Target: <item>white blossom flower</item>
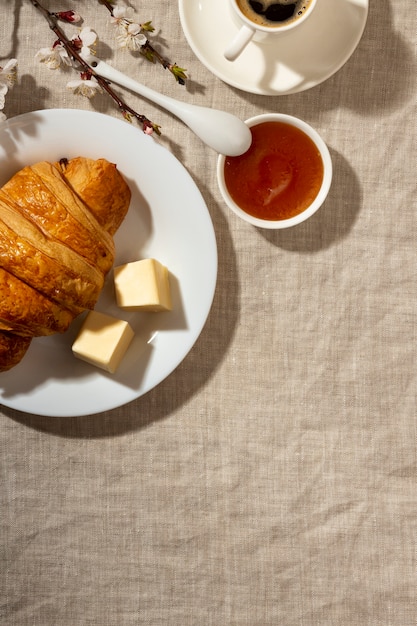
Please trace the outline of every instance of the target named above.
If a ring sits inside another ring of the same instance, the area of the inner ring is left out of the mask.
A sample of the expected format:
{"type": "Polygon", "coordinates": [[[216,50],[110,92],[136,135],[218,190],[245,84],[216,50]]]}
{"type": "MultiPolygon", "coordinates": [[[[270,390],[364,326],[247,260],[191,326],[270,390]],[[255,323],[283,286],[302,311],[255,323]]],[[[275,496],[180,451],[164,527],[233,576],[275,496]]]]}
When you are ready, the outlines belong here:
{"type": "Polygon", "coordinates": [[[118,29],[116,39],[119,47],[134,51],[138,50],[145,44],[147,40],[146,36],[142,32],[142,27],[135,19],[134,10],[132,7],[122,6],[118,6],[113,9],[113,14],[111,21],[118,29]]]}
{"type": "Polygon", "coordinates": [[[122,6],[117,6],[113,8],[113,14],[110,19],[111,23],[115,24],[115,25],[119,26],[123,23],[128,22],[134,22],[134,8],[121,5],[122,6]]]}
{"type": "Polygon", "coordinates": [[[0,85],[4,85],[7,87],[11,87],[16,80],[16,76],[17,60],[15,59],[11,59],[6,62],[4,67],[0,67],[0,85]]]}
{"type": "Polygon", "coordinates": [[[45,47],[40,49],[35,55],[35,59],[40,62],[45,64],[49,69],[58,69],[62,65],[71,66],[72,62],[65,48],[62,44],[58,43],[50,48],[45,47]]]}
{"type": "Polygon", "coordinates": [[[99,84],[94,80],[90,78],[85,79],[81,78],[80,79],[72,80],[67,83],[67,88],[75,94],[83,95],[84,96],[90,98],[94,97],[101,89],[99,84]]]}
{"type": "Polygon", "coordinates": [[[135,51],[139,50],[141,46],[145,44],[147,40],[146,36],[141,32],[141,26],[135,23],[131,23],[120,28],[118,34],[116,38],[119,47],[123,48],[127,48],[128,50],[135,51]]]}
{"type": "Polygon", "coordinates": [[[17,59],[11,59],[6,62],[4,67],[0,67],[0,123],[6,119],[6,115],[1,111],[5,105],[5,97],[8,91],[9,87],[12,86],[16,79],[17,59]]]}
{"type": "Polygon", "coordinates": [[[97,36],[96,32],[89,27],[85,27],[80,30],[79,34],[74,36],[71,41],[76,48],[80,51],[81,57],[84,53],[84,55],[94,54],[94,47],[97,41],[97,36]]]}
{"type": "Polygon", "coordinates": [[[5,96],[8,91],[8,86],[0,83],[0,109],[3,109],[5,104],[5,96]]]}
{"type": "Polygon", "coordinates": [[[89,47],[94,45],[97,39],[97,35],[96,32],[89,27],[86,27],[82,28],[79,34],[79,38],[80,38],[83,44],[83,46],[85,46],[89,47]]]}

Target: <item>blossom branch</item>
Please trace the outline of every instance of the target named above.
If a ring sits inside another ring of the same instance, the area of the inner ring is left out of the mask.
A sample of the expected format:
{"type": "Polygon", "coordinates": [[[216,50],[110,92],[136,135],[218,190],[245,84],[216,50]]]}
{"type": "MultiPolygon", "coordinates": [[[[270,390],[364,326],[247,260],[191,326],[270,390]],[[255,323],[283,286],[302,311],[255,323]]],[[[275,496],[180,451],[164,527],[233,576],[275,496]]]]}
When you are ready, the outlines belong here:
{"type": "Polygon", "coordinates": [[[124,31],[124,35],[120,36],[121,46],[126,47],[130,46],[125,42],[130,40],[132,49],[139,49],[142,55],[148,60],[152,62],[158,61],[162,67],[169,70],[180,85],[184,85],[186,80],[186,69],[179,67],[176,63],[172,63],[168,60],[153,47],[148,38],[141,32],[153,32],[154,30],[151,21],[140,24],[136,24],[130,16],[133,12],[133,8],[128,8],[122,9],[118,7],[114,8],[109,0],[98,0],[98,2],[106,7],[112,17],[112,21],[118,25],[124,31]]]}
{"type": "Polygon", "coordinates": [[[70,58],[76,62],[81,70],[81,79],[88,80],[94,77],[101,89],[107,93],[116,103],[123,116],[127,121],[131,121],[132,116],[140,122],[145,133],[150,134],[154,131],[160,135],[160,127],[152,122],[145,116],[138,113],[121,99],[112,88],[107,80],[98,75],[96,71],[85,61],[79,53],[77,43],[69,39],[64,32],[58,25],[59,14],[51,13],[46,9],[36,0],[30,0],[33,6],[41,12],[48,23],[49,27],[55,34],[58,40],[64,48],[70,58]]]}
{"type": "Polygon", "coordinates": [[[5,105],[5,97],[7,93],[9,88],[13,85],[16,79],[17,63],[17,59],[11,59],[6,62],[4,67],[0,66],[0,123],[6,119],[6,115],[2,112],[5,105]]]}

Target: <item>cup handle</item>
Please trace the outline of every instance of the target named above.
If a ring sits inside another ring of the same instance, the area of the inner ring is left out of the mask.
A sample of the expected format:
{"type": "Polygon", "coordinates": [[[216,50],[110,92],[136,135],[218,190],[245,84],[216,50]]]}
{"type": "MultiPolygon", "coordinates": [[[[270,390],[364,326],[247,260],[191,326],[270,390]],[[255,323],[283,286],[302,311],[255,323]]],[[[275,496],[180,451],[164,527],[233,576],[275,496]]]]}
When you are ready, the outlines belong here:
{"type": "Polygon", "coordinates": [[[256,30],[245,24],[240,29],[235,37],[224,52],[224,57],[230,61],[234,61],[241,53],[254,36],[255,31],[256,30]]]}

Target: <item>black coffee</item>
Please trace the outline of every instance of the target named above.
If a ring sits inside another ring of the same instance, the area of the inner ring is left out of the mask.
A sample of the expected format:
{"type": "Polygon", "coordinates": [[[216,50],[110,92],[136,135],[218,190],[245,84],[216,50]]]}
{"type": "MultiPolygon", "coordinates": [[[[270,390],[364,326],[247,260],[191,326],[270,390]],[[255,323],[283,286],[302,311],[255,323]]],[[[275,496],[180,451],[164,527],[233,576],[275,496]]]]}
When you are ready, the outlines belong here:
{"type": "Polygon", "coordinates": [[[295,21],[304,15],[311,3],[311,0],[299,0],[295,1],[283,0],[237,0],[237,5],[245,16],[256,24],[273,27],[283,26],[295,21]]]}

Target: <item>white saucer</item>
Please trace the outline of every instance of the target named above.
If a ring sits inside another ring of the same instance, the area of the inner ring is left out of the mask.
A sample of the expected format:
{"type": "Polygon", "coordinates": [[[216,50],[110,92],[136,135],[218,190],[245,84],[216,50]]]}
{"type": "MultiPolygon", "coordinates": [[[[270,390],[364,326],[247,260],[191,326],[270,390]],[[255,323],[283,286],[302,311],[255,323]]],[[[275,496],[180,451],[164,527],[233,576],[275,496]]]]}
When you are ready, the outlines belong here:
{"type": "Polygon", "coordinates": [[[273,44],[250,43],[237,60],[231,62],[224,59],[223,52],[237,31],[226,0],[179,0],[179,9],[181,24],[189,45],[197,57],[211,72],[229,85],[251,93],[266,95],[284,95],[300,92],[320,84],[339,70],[351,56],[358,44],[364,31],[368,13],[368,0],[319,0],[313,13],[296,31],[283,35],[273,44]]]}

